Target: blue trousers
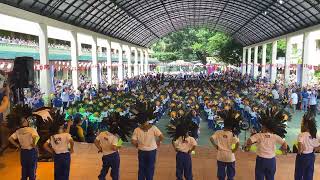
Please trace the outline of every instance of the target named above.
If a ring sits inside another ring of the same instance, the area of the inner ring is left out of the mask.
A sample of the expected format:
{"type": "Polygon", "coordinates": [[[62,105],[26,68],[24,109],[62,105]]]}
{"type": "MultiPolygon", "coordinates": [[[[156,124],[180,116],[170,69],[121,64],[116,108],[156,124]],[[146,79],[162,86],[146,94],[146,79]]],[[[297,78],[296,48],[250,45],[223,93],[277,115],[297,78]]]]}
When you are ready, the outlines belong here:
{"type": "Polygon", "coordinates": [[[70,164],[71,159],[69,151],[68,153],[55,154],[54,157],[54,179],[57,180],[69,180],[70,164]]]}
{"type": "Polygon", "coordinates": [[[37,166],[38,154],[37,150],[34,148],[30,150],[25,149],[21,149],[20,156],[20,160],[22,168],[22,175],[21,180],[27,180],[29,177],[29,180],[35,180],[36,178],[36,170],[37,166]]]}
{"type": "Polygon", "coordinates": [[[218,167],[217,172],[217,176],[219,180],[225,180],[226,175],[227,175],[227,179],[229,180],[233,180],[235,175],[235,162],[225,162],[217,161],[217,165],[218,167]]]}
{"type": "Polygon", "coordinates": [[[98,175],[99,180],[105,180],[107,174],[109,170],[110,167],[111,169],[111,174],[112,180],[118,180],[119,178],[119,173],[120,161],[120,157],[118,152],[113,153],[108,155],[104,155],[102,158],[103,164],[99,177],[98,175]]]}
{"type": "Polygon", "coordinates": [[[309,153],[311,154],[297,154],[295,164],[295,180],[313,180],[314,168],[315,158],[315,154],[313,153],[309,153]]]}
{"type": "Polygon", "coordinates": [[[269,159],[265,158],[264,158],[257,156],[256,160],[255,175],[255,180],[274,180],[274,176],[276,171],[276,159],[274,158],[269,159]]]}
{"type": "Polygon", "coordinates": [[[176,174],[177,180],[183,180],[183,174],[186,180],[191,180],[193,179],[192,170],[192,164],[191,155],[187,153],[181,152],[177,152],[176,157],[176,174]]]}
{"type": "Polygon", "coordinates": [[[153,180],[155,165],[156,160],[156,156],[157,150],[149,151],[143,151],[139,150],[138,153],[139,166],[138,175],[138,180],[153,180]]]}
{"type": "Polygon", "coordinates": [[[302,105],[302,110],[306,112],[308,108],[308,99],[307,98],[303,98],[302,105]]]}

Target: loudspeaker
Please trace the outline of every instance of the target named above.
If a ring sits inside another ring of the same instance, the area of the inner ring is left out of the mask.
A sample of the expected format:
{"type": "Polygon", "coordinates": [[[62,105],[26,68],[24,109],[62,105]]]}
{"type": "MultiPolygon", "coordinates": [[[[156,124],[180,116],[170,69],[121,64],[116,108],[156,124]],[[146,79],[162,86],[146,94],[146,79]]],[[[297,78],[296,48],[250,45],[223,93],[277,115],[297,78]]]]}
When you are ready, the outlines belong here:
{"type": "Polygon", "coordinates": [[[34,84],[34,59],[31,57],[16,57],[14,61],[13,74],[13,81],[15,88],[32,88],[34,84]]]}

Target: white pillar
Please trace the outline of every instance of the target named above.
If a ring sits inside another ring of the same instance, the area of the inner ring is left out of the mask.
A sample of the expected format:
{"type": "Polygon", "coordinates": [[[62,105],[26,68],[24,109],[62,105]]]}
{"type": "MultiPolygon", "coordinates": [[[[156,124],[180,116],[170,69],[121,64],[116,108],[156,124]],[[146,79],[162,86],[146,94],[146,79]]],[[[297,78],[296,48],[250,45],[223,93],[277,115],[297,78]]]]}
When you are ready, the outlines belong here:
{"type": "Polygon", "coordinates": [[[252,66],[251,57],[251,47],[248,48],[248,52],[247,67],[247,75],[250,75],[251,71],[251,64],[252,66]]]}
{"type": "Polygon", "coordinates": [[[119,43],[118,48],[118,53],[119,51],[118,58],[118,77],[119,83],[123,81],[123,51],[121,46],[119,43]]]}
{"type": "Polygon", "coordinates": [[[276,79],[277,73],[277,66],[276,62],[277,58],[277,41],[273,41],[275,42],[272,42],[272,58],[271,63],[270,67],[271,65],[270,79],[271,83],[274,83],[276,79]]]}
{"type": "Polygon", "coordinates": [[[261,77],[264,78],[265,77],[266,67],[266,56],[267,48],[267,44],[263,44],[262,47],[262,64],[261,73],[261,77]]]}
{"type": "Polygon", "coordinates": [[[303,49],[303,53],[302,57],[303,59],[301,84],[302,88],[303,87],[307,86],[309,82],[309,77],[310,71],[308,67],[308,66],[312,64],[312,51],[313,53],[316,49],[315,50],[316,44],[315,46],[315,41],[316,40],[312,39],[311,32],[306,32],[305,34],[304,32],[303,49]]]}
{"type": "Polygon", "coordinates": [[[139,50],[140,54],[140,71],[139,71],[142,76],[144,73],[144,55],[142,50],[141,49],[139,50]]]}
{"type": "Polygon", "coordinates": [[[51,87],[50,70],[48,54],[48,42],[47,25],[40,23],[39,26],[39,45],[40,61],[40,65],[47,68],[40,70],[40,89],[43,94],[44,92],[46,96],[49,96],[51,91],[51,87]]]}
{"type": "Polygon", "coordinates": [[[242,64],[242,65],[241,69],[242,68],[241,70],[242,72],[242,75],[245,75],[246,73],[246,53],[247,49],[245,48],[243,48],[242,64]]]}
{"type": "Polygon", "coordinates": [[[144,64],[145,66],[144,71],[146,75],[149,71],[148,67],[149,65],[149,64],[148,60],[149,62],[149,57],[148,50],[143,51],[145,52],[145,64],[144,64]]]}
{"type": "Polygon", "coordinates": [[[132,49],[134,50],[134,76],[138,76],[139,74],[139,70],[138,57],[138,53],[137,49],[133,47],[132,49]]]}
{"type": "Polygon", "coordinates": [[[106,48],[107,64],[107,81],[108,85],[111,85],[112,83],[112,70],[111,65],[112,67],[111,51],[111,44],[108,42],[110,41],[106,42],[106,48]]]}
{"type": "Polygon", "coordinates": [[[92,37],[92,59],[91,76],[92,84],[96,86],[97,87],[99,87],[98,72],[98,62],[97,45],[97,37],[93,36],[92,37]]]}
{"type": "Polygon", "coordinates": [[[127,77],[130,78],[132,77],[132,69],[131,65],[132,67],[131,62],[131,50],[129,46],[127,45],[122,47],[124,48],[123,49],[125,50],[127,62],[127,77]]]}
{"type": "Polygon", "coordinates": [[[254,48],[254,57],[253,72],[253,76],[255,79],[258,75],[258,48],[260,47],[256,46],[254,48]]]}
{"type": "Polygon", "coordinates": [[[71,41],[71,58],[72,76],[72,82],[74,89],[77,89],[79,85],[79,81],[78,76],[79,78],[78,67],[78,53],[79,55],[78,49],[79,51],[78,47],[79,43],[78,45],[77,33],[73,31],[71,33],[72,36],[71,41]]]}
{"type": "Polygon", "coordinates": [[[290,65],[292,50],[292,37],[287,37],[286,51],[286,55],[284,69],[284,83],[286,87],[289,84],[290,80],[290,65]]]}

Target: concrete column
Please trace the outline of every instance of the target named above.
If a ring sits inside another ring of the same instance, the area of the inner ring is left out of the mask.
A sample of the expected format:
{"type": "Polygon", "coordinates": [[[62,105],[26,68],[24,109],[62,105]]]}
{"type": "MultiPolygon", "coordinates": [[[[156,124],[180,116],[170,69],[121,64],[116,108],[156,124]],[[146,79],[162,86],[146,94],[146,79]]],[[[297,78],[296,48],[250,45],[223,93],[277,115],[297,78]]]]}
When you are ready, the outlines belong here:
{"type": "Polygon", "coordinates": [[[125,48],[124,46],[127,60],[127,77],[130,78],[132,77],[132,69],[131,65],[132,67],[131,62],[131,50],[129,46],[125,46],[125,48]]]}
{"type": "Polygon", "coordinates": [[[48,42],[47,25],[45,24],[40,23],[39,26],[39,45],[40,61],[40,65],[42,65],[44,67],[48,67],[41,70],[40,71],[40,89],[43,94],[44,92],[46,96],[49,96],[51,91],[51,84],[50,73],[48,53],[48,42]]]}
{"type": "Polygon", "coordinates": [[[138,76],[139,75],[139,71],[138,56],[138,52],[136,48],[132,48],[134,51],[134,76],[138,76]]]}
{"type": "Polygon", "coordinates": [[[290,81],[290,64],[292,52],[292,39],[291,37],[287,37],[286,51],[286,55],[284,69],[284,82],[285,86],[289,86],[288,85],[290,81]]]}
{"type": "Polygon", "coordinates": [[[277,66],[276,62],[277,58],[277,41],[273,41],[275,42],[272,42],[272,55],[271,66],[270,79],[271,83],[274,83],[276,79],[277,73],[277,66]]]}
{"type": "Polygon", "coordinates": [[[107,62],[107,81],[108,85],[111,85],[112,83],[112,70],[111,65],[112,67],[111,51],[111,45],[108,41],[106,44],[106,48],[107,62]]]}
{"type": "Polygon", "coordinates": [[[148,50],[143,51],[145,52],[145,64],[144,64],[145,66],[144,71],[146,75],[149,71],[149,64],[148,60],[149,62],[149,57],[148,50]]]}
{"type": "Polygon", "coordinates": [[[246,73],[246,53],[247,49],[245,48],[243,48],[243,52],[242,61],[241,69],[242,75],[245,75],[246,73]]]}
{"type": "Polygon", "coordinates": [[[252,62],[251,61],[251,48],[252,47],[248,48],[248,52],[247,67],[247,75],[250,75],[251,71],[252,62]]]}
{"type": "Polygon", "coordinates": [[[258,61],[258,48],[260,47],[256,46],[254,48],[254,57],[253,72],[253,76],[255,79],[258,75],[258,64],[259,66],[258,61]]]}
{"type": "Polygon", "coordinates": [[[142,76],[144,73],[144,55],[142,50],[141,49],[139,50],[140,54],[140,71],[139,71],[142,76]]]}
{"type": "Polygon", "coordinates": [[[118,78],[119,82],[123,81],[123,51],[121,46],[119,43],[118,50],[119,51],[118,58],[118,78]]]}
{"type": "Polygon", "coordinates": [[[100,86],[99,85],[98,66],[98,62],[97,45],[97,37],[93,36],[92,37],[92,59],[91,76],[92,84],[97,86],[96,87],[100,86]]]}
{"type": "Polygon", "coordinates": [[[303,49],[303,53],[302,57],[303,59],[301,84],[302,87],[304,87],[308,85],[310,78],[309,80],[310,71],[308,67],[308,66],[312,64],[312,51],[313,53],[316,49],[314,48],[316,47],[315,43],[315,39],[312,39],[311,32],[306,32],[305,34],[304,32],[303,49]]]}
{"type": "Polygon", "coordinates": [[[78,49],[79,51],[78,44],[77,33],[73,31],[71,33],[72,36],[71,41],[71,58],[72,76],[72,82],[74,89],[77,89],[79,85],[79,81],[78,64],[78,56],[79,54],[78,49]]]}
{"type": "Polygon", "coordinates": [[[263,44],[262,47],[262,64],[261,73],[261,77],[264,78],[265,77],[266,67],[266,56],[267,48],[267,44],[263,44]]]}

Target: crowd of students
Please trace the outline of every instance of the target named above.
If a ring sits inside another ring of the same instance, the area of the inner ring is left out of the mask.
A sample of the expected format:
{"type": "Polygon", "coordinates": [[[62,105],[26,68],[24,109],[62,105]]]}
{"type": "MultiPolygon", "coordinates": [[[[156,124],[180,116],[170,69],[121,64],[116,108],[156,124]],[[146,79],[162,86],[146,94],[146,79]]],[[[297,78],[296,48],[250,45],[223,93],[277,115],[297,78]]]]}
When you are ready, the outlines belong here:
{"type": "MultiPolygon", "coordinates": [[[[243,130],[252,129],[252,135],[244,145],[244,150],[249,151],[251,146],[255,145],[257,154],[255,176],[257,180],[273,180],[276,169],[276,144],[280,144],[283,153],[287,152],[289,148],[284,139],[286,132],[286,121],[290,120],[291,115],[288,111],[290,99],[296,90],[289,91],[260,79],[256,80],[246,77],[240,78],[240,74],[236,70],[219,74],[182,77],[159,75],[152,75],[133,80],[126,81],[126,85],[114,86],[101,85],[97,89],[88,83],[82,84],[74,99],[70,98],[69,87],[63,87],[60,95],[56,94],[56,98],[61,98],[62,103],[58,106],[53,99],[53,109],[39,109],[30,114],[29,107],[15,107],[8,116],[9,120],[16,122],[17,131],[11,135],[10,140],[16,147],[21,148],[22,179],[35,179],[36,160],[35,149],[39,137],[38,132],[29,126],[28,118],[34,115],[42,115],[50,111],[50,116],[55,122],[50,125],[51,134],[44,144],[45,149],[54,154],[55,170],[55,179],[69,179],[70,163],[70,155],[73,151],[73,140],[81,141],[94,142],[99,152],[103,153],[103,165],[98,179],[105,179],[107,172],[111,167],[111,176],[114,180],[119,179],[119,166],[120,160],[118,151],[124,141],[130,139],[132,144],[138,149],[139,170],[138,175],[138,180],[149,180],[153,179],[157,149],[164,139],[163,133],[156,126],[157,122],[167,113],[171,116],[168,122],[168,132],[172,138],[172,145],[177,152],[176,157],[176,179],[192,179],[192,161],[191,155],[197,145],[197,140],[199,136],[200,122],[204,120],[208,121],[208,127],[216,131],[210,138],[211,142],[217,149],[217,163],[218,169],[217,176],[219,180],[227,178],[231,180],[235,178],[235,154],[240,146],[238,135],[243,130]],[[67,115],[60,113],[57,109],[64,111],[67,115]],[[65,119],[69,120],[65,128],[65,119]],[[69,98],[64,97],[67,93],[69,98]]],[[[295,179],[312,179],[315,158],[313,153],[320,145],[316,135],[316,125],[315,121],[316,111],[311,100],[316,94],[311,91],[307,97],[309,110],[302,119],[301,132],[298,137],[298,142],[296,146],[297,154],[295,173],[295,179]]]]}

